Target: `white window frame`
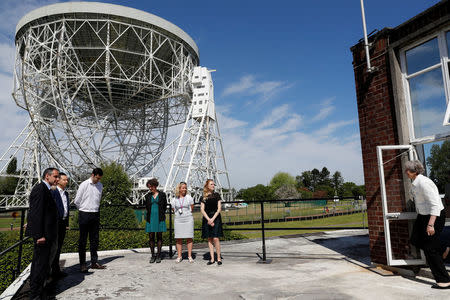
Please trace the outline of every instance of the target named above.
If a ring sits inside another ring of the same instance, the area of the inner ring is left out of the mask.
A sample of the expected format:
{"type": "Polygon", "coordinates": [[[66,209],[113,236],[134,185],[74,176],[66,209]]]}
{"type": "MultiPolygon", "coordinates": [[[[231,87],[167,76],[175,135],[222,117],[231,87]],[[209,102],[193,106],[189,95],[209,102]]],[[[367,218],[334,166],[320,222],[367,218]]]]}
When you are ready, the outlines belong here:
{"type": "Polygon", "coordinates": [[[387,202],[388,201],[387,197],[385,181],[383,155],[383,150],[408,150],[408,156],[410,160],[417,159],[414,145],[387,145],[385,146],[377,146],[377,155],[380,184],[380,191],[382,202],[382,206],[384,227],[385,243],[387,258],[387,262],[388,266],[417,265],[422,265],[426,264],[424,252],[420,251],[421,255],[421,259],[393,259],[390,232],[390,221],[405,220],[414,220],[418,217],[416,212],[389,212],[387,202]]]}
{"type": "Polygon", "coordinates": [[[400,57],[402,77],[403,84],[405,95],[408,125],[411,144],[422,144],[450,138],[450,134],[439,134],[418,138],[415,137],[413,117],[409,82],[408,80],[429,71],[439,68],[441,68],[443,79],[445,95],[447,106],[445,116],[443,122],[444,126],[449,125],[450,107],[450,80],[448,64],[450,60],[449,59],[447,49],[447,45],[445,37],[447,31],[450,31],[450,27],[428,36],[400,50],[400,57]],[[409,50],[435,38],[437,38],[439,48],[440,62],[436,64],[409,75],[407,74],[406,53],[409,50]]]}

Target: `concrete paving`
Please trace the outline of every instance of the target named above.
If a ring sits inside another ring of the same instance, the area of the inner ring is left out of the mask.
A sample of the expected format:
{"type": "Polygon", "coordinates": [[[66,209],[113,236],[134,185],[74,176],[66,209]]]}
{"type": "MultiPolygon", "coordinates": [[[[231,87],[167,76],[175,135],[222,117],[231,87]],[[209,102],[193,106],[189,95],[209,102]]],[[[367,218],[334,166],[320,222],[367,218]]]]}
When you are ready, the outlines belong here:
{"type": "Polygon", "coordinates": [[[149,249],[109,251],[99,253],[100,261],[109,267],[105,270],[94,270],[88,274],[79,273],[78,258],[76,254],[66,254],[62,256],[69,276],[58,282],[55,289],[56,299],[201,299],[386,299],[450,299],[450,290],[438,290],[430,288],[434,280],[420,277],[409,278],[370,268],[367,230],[347,230],[284,238],[274,238],[266,240],[267,258],[272,259],[271,264],[259,264],[256,253],[261,253],[261,241],[257,240],[235,243],[222,243],[223,265],[206,265],[207,248],[195,249],[196,259],[191,265],[186,259],[177,264],[174,259],[165,259],[159,264],[149,264],[149,249]]]}

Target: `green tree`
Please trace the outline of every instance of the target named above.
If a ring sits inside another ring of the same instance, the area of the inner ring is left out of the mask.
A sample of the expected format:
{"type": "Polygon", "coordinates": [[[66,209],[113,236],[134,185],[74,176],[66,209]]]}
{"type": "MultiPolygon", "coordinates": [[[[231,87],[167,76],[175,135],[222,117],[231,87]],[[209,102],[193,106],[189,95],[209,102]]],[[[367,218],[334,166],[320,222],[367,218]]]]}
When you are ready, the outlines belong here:
{"type": "Polygon", "coordinates": [[[304,187],[310,190],[314,189],[313,188],[312,183],[312,176],[311,171],[305,171],[301,173],[300,177],[304,187]]]}
{"type": "Polygon", "coordinates": [[[344,181],[344,180],[340,172],[338,171],[336,171],[332,176],[331,182],[332,186],[337,194],[339,191],[344,181]]]}
{"type": "Polygon", "coordinates": [[[315,169],[311,170],[311,183],[312,189],[314,192],[316,187],[319,183],[320,179],[320,171],[318,169],[314,168],[315,169]]]}
{"type": "Polygon", "coordinates": [[[276,191],[279,188],[284,185],[291,186],[295,187],[296,183],[295,178],[291,175],[289,173],[283,172],[277,172],[273,177],[270,182],[270,186],[276,191]]]}
{"type": "Polygon", "coordinates": [[[17,170],[17,158],[15,157],[13,157],[8,164],[6,172],[8,174],[16,174],[17,170]]]}
{"type": "Polygon", "coordinates": [[[102,227],[134,228],[136,228],[138,224],[134,211],[131,207],[119,206],[107,206],[110,205],[124,205],[128,204],[127,198],[130,197],[132,189],[132,183],[122,166],[114,162],[102,165],[103,175],[101,181],[103,185],[103,190],[101,204],[105,207],[101,207],[100,214],[100,222],[102,227]]]}
{"type": "Polygon", "coordinates": [[[239,193],[239,198],[241,198],[245,201],[248,202],[265,200],[269,199],[273,199],[273,193],[271,188],[267,186],[260,184],[258,184],[258,185],[244,189],[241,189],[239,193]]]}
{"type": "Polygon", "coordinates": [[[330,183],[330,171],[325,167],[323,167],[319,174],[319,177],[318,184],[323,186],[324,185],[329,185],[330,183]]]}
{"type": "MultiPolygon", "coordinates": [[[[15,192],[16,187],[18,182],[18,178],[9,176],[3,176],[1,177],[0,178],[0,195],[13,195],[15,192]]],[[[10,161],[7,166],[6,174],[9,175],[13,175],[17,174],[17,158],[13,157],[10,161]]]]}
{"type": "Polygon", "coordinates": [[[430,155],[427,159],[427,163],[431,170],[429,174],[430,179],[434,181],[438,188],[440,193],[444,193],[445,188],[445,184],[448,183],[448,177],[450,173],[450,141],[447,140],[443,142],[440,147],[438,144],[434,144],[431,148],[430,155]]]}

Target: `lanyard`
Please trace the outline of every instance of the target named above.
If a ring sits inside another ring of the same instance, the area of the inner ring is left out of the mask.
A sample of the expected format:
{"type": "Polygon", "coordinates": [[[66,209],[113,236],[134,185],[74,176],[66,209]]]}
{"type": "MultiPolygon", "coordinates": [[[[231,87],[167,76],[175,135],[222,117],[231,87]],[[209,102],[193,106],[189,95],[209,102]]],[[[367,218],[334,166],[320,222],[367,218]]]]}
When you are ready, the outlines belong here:
{"type": "Polygon", "coordinates": [[[184,203],[184,201],[185,197],[181,198],[179,198],[178,201],[181,207],[181,209],[183,209],[184,203]],[[183,200],[182,204],[181,201],[179,200],[183,199],[183,200]]]}

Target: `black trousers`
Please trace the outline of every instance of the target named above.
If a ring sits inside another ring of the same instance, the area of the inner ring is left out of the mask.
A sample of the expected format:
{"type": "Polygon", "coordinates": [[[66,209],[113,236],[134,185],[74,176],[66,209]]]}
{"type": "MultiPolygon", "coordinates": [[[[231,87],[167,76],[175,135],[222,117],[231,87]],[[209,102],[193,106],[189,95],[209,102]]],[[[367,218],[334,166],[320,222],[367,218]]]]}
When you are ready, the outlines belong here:
{"type": "Polygon", "coordinates": [[[60,266],[59,264],[61,251],[63,243],[65,238],[66,232],[66,221],[59,219],[58,222],[58,235],[57,248],[55,256],[51,265],[51,273],[54,274],[61,272],[60,266]]]}
{"type": "Polygon", "coordinates": [[[57,240],[47,240],[45,244],[39,245],[36,243],[37,239],[33,239],[34,245],[33,255],[31,267],[30,278],[30,299],[39,298],[43,297],[44,284],[49,274],[50,270],[50,266],[55,254],[57,246],[57,240]]]}
{"type": "Polygon", "coordinates": [[[86,263],[86,250],[87,238],[89,234],[90,250],[91,260],[91,264],[94,264],[98,262],[98,256],[97,252],[99,243],[99,234],[100,216],[99,212],[87,212],[79,211],[79,217],[78,215],[80,234],[78,244],[78,248],[80,264],[81,265],[86,263]]]}
{"type": "Polygon", "coordinates": [[[411,243],[424,251],[426,259],[436,282],[439,283],[445,283],[450,282],[450,277],[447,271],[442,257],[443,251],[440,240],[440,236],[445,224],[445,211],[441,210],[441,215],[437,217],[434,226],[435,234],[429,237],[426,232],[430,215],[422,215],[418,214],[417,218],[414,224],[411,239],[411,243]]]}

